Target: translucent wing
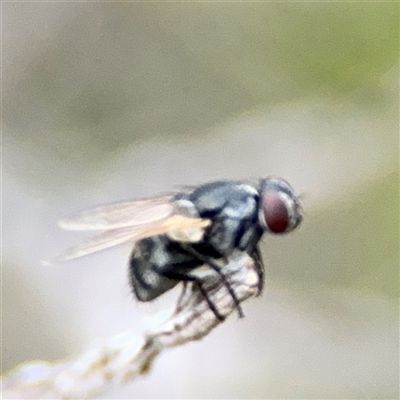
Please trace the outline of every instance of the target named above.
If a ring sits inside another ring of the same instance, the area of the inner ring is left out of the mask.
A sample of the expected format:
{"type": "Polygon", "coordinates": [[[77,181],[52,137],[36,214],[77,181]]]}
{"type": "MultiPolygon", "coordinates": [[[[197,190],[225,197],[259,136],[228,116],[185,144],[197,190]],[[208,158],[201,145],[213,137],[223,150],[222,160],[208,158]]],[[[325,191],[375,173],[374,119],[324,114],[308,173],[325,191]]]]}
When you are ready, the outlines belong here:
{"type": "Polygon", "coordinates": [[[173,214],[175,208],[171,202],[174,194],[123,202],[98,207],[83,212],[74,217],[62,220],[58,223],[62,228],[68,230],[113,230],[119,228],[134,226],[139,226],[145,224],[150,224],[157,221],[165,219],[173,214]]]}
{"type": "MultiPolygon", "coordinates": [[[[162,219],[128,227],[106,230],[100,234],[74,247],[69,249],[64,254],[51,261],[56,262],[65,261],[85,256],[92,253],[97,252],[126,242],[130,242],[133,244],[137,241],[144,238],[171,232],[191,232],[193,229],[197,238],[199,230],[203,231],[211,222],[210,220],[198,218],[193,218],[175,214],[162,219]]],[[[189,240],[188,235],[186,235],[186,239],[189,240]]]]}
{"type": "Polygon", "coordinates": [[[93,237],[88,240],[68,249],[62,254],[54,259],[49,262],[51,263],[60,262],[70,260],[94,253],[129,241],[133,240],[134,234],[133,229],[121,228],[119,229],[111,230],[107,230],[98,235],[93,237]]]}

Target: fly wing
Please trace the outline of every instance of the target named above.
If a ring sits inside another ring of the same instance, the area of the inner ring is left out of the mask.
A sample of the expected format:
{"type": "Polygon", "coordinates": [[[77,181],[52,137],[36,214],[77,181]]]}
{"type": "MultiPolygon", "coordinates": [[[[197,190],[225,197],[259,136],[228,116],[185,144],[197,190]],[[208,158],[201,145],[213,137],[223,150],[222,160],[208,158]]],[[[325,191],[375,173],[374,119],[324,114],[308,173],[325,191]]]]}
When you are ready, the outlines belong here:
{"type": "Polygon", "coordinates": [[[198,230],[203,230],[210,225],[211,221],[206,219],[186,217],[186,216],[175,214],[160,220],[133,226],[106,230],[100,234],[74,247],[69,249],[51,262],[58,262],[70,260],[88,255],[126,242],[130,242],[134,245],[138,240],[157,235],[164,234],[174,231],[180,231],[189,230],[194,228],[198,230]]]}
{"type": "Polygon", "coordinates": [[[91,238],[75,246],[68,249],[63,253],[48,263],[49,264],[66,261],[85,256],[129,241],[134,237],[133,229],[121,228],[117,229],[107,230],[98,235],[91,238]]]}
{"type": "Polygon", "coordinates": [[[59,222],[60,227],[67,230],[111,230],[133,226],[147,225],[167,218],[173,214],[175,210],[171,201],[174,195],[171,194],[152,198],[134,200],[97,207],[83,212],[74,217],[65,219],[59,222]]]}

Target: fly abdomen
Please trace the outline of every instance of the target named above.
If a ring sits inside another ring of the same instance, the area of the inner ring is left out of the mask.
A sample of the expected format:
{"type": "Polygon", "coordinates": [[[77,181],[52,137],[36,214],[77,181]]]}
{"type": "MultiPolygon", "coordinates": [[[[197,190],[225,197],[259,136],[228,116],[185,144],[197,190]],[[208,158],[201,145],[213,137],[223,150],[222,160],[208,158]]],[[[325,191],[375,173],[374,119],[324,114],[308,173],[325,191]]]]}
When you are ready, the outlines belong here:
{"type": "Polygon", "coordinates": [[[160,235],[139,241],[135,246],[130,258],[129,275],[132,288],[137,299],[144,302],[153,300],[174,287],[182,280],[178,278],[186,274],[193,269],[203,264],[185,251],[184,251],[179,244],[172,241],[165,235],[160,235]]]}

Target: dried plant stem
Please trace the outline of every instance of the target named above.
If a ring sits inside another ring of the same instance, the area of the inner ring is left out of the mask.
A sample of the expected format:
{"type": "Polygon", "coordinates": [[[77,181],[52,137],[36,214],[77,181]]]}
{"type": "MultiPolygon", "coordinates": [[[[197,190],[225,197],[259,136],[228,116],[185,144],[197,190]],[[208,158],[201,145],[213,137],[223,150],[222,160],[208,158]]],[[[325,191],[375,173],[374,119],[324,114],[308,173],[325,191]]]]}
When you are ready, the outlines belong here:
{"type": "MultiPolygon", "coordinates": [[[[186,286],[171,315],[157,326],[139,333],[131,331],[111,338],[104,343],[79,355],[74,359],[52,363],[35,361],[21,365],[2,379],[2,391],[4,399],[21,399],[44,398],[58,399],[91,398],[104,392],[110,385],[121,385],[143,374],[148,373],[155,359],[164,349],[202,338],[221,322],[216,318],[199,290],[190,286],[186,286]]],[[[224,270],[227,279],[240,302],[257,295],[259,287],[259,278],[252,260],[247,254],[242,253],[232,258],[224,270]]],[[[205,282],[204,287],[221,315],[228,316],[235,310],[235,303],[220,278],[214,271],[210,271],[205,282]]]]}

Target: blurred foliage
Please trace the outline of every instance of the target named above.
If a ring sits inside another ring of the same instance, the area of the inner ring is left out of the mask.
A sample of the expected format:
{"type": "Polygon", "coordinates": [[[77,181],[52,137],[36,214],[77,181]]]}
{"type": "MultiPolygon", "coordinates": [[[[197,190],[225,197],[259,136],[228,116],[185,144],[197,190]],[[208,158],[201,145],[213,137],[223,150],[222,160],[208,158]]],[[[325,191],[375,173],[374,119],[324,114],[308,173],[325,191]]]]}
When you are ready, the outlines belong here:
{"type": "Polygon", "coordinates": [[[357,238],[361,244],[358,253],[354,252],[354,256],[349,260],[358,267],[355,272],[356,278],[354,282],[354,287],[390,297],[397,300],[400,296],[399,289],[399,275],[400,255],[399,251],[400,239],[399,212],[400,208],[399,197],[399,171],[396,171],[377,185],[372,185],[362,193],[363,199],[357,207],[357,198],[353,203],[356,207],[348,211],[349,219],[355,221],[361,221],[363,225],[356,227],[359,234],[357,238]]]}
{"type": "MultiPolygon", "coordinates": [[[[267,239],[278,249],[275,255],[278,259],[271,258],[271,266],[268,271],[273,279],[285,285],[292,284],[311,289],[313,282],[329,287],[348,289],[395,299],[399,298],[399,281],[398,277],[400,253],[399,220],[399,173],[396,171],[377,181],[356,186],[353,192],[342,197],[341,201],[331,204],[313,215],[306,215],[307,223],[301,227],[302,233],[290,238],[292,250],[287,252],[287,244],[272,238],[267,239]],[[293,251],[299,254],[299,258],[292,258],[293,251]]],[[[266,248],[267,259],[269,253],[266,248]]]]}
{"type": "Polygon", "coordinates": [[[344,94],[364,86],[378,86],[382,75],[391,69],[398,61],[399,10],[396,4],[370,3],[285,3],[277,4],[255,3],[243,5],[219,4],[173,6],[159,9],[168,12],[167,17],[160,22],[179,37],[199,63],[212,74],[218,75],[222,81],[231,82],[233,88],[249,93],[255,101],[271,106],[283,101],[310,94],[323,94],[327,92],[344,94]]]}
{"type": "Polygon", "coordinates": [[[62,312],[43,298],[42,294],[34,287],[26,274],[22,274],[20,269],[17,265],[4,262],[2,266],[2,302],[5,306],[2,310],[2,349],[1,366],[2,374],[20,362],[42,358],[50,360],[55,360],[65,356],[74,343],[79,343],[79,336],[66,320],[62,324],[62,312]]]}
{"type": "MultiPolygon", "coordinates": [[[[4,143],[10,149],[5,153],[8,171],[26,184],[52,187],[59,182],[72,183],[79,177],[85,182],[101,179],[99,175],[109,164],[145,141],[181,137],[184,141],[195,135],[203,135],[221,121],[228,121],[240,114],[260,111],[264,114],[279,106],[290,112],[291,104],[324,99],[343,107],[343,118],[356,110],[349,111],[349,103],[360,106],[359,113],[373,113],[377,119],[385,117],[399,90],[392,87],[398,73],[399,10],[396,3],[208,3],[7,3],[4,10],[7,17],[7,28],[13,35],[5,35],[3,54],[4,63],[3,114],[4,143]],[[22,176],[13,160],[21,152],[24,166],[22,176]],[[40,166],[33,167],[33,160],[40,160],[40,166]]],[[[310,135],[330,135],[333,130],[313,132],[310,126],[310,135]]],[[[377,130],[376,135],[391,135],[392,130],[377,130]]],[[[304,140],[301,132],[295,140],[304,140]]],[[[391,113],[388,118],[399,118],[391,113]]]]}
{"type": "Polygon", "coordinates": [[[334,93],[345,94],[365,86],[370,86],[379,88],[381,76],[391,69],[398,61],[398,55],[399,9],[395,3],[385,5],[377,3],[350,3],[346,4],[332,3],[307,4],[288,9],[288,23],[281,40],[286,65],[290,67],[289,72],[299,89],[306,92],[319,92],[328,90],[334,93]]]}
{"type": "MultiPolygon", "coordinates": [[[[378,101],[384,94],[380,88],[382,75],[393,68],[398,62],[399,11],[396,3],[312,3],[214,3],[145,4],[141,3],[75,4],[71,7],[65,6],[65,17],[50,41],[36,44],[37,49],[16,82],[5,86],[6,101],[3,118],[11,135],[27,145],[57,153],[73,162],[102,163],[114,155],[115,150],[122,149],[140,139],[180,134],[200,134],[207,128],[234,115],[258,107],[272,107],[310,95],[346,96],[357,89],[370,88],[360,93],[359,100],[364,101],[371,97],[378,101]]],[[[24,13],[39,12],[45,5],[23,6],[15,2],[12,7],[21,13],[20,20],[10,21],[16,24],[23,23],[24,13]]],[[[6,46],[4,58],[8,55],[6,46]]]]}

